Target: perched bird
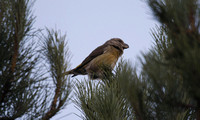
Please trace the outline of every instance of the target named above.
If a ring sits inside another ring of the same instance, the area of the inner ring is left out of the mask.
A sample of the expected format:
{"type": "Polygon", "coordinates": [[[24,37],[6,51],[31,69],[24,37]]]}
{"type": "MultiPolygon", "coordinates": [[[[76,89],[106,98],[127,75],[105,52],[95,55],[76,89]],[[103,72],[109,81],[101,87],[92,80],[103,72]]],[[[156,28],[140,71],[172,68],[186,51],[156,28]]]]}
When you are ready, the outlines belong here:
{"type": "Polygon", "coordinates": [[[104,43],[104,44],[98,47],[89,54],[89,56],[84,59],[82,63],[75,68],[65,73],[68,74],[73,74],[72,78],[73,77],[79,75],[84,75],[88,74],[91,79],[104,78],[105,74],[105,71],[109,70],[111,73],[113,68],[114,68],[117,61],[119,57],[123,54],[123,50],[129,48],[128,44],[124,43],[123,40],[122,40],[118,38],[112,38],[104,43]]]}

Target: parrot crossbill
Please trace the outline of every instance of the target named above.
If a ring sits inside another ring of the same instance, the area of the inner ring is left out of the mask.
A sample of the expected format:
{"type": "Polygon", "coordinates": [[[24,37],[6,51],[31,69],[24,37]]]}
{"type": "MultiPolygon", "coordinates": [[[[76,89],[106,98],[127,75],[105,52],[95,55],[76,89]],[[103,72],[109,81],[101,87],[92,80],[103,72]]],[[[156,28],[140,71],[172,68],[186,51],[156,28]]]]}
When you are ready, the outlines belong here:
{"type": "Polygon", "coordinates": [[[107,70],[110,70],[110,73],[115,66],[115,65],[119,57],[123,54],[123,50],[129,48],[128,44],[124,43],[123,40],[122,40],[118,38],[112,38],[104,43],[104,44],[98,47],[89,54],[89,56],[84,59],[82,63],[75,68],[71,70],[66,72],[66,74],[73,74],[72,78],[73,77],[79,75],[86,75],[88,74],[91,79],[104,78],[106,69],[107,70]]]}

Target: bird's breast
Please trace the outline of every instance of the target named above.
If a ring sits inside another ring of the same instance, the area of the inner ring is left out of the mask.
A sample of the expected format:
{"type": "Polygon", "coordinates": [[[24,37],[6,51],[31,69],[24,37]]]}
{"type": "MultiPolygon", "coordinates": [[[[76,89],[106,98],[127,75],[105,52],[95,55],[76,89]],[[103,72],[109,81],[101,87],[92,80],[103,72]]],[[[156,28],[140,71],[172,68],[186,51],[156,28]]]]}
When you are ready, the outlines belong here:
{"type": "Polygon", "coordinates": [[[104,53],[103,54],[98,56],[92,60],[86,68],[87,71],[87,69],[89,70],[98,72],[97,71],[102,67],[100,66],[106,67],[104,66],[108,67],[112,69],[114,68],[117,61],[119,57],[120,57],[122,53],[116,49],[115,48],[111,48],[109,49],[104,53]]]}

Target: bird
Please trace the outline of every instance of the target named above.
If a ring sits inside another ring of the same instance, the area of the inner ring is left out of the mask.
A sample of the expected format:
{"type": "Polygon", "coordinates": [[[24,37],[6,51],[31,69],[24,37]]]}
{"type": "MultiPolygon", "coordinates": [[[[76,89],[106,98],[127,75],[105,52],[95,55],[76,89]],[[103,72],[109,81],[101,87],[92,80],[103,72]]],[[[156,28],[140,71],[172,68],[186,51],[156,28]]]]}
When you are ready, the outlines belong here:
{"type": "Polygon", "coordinates": [[[104,72],[112,72],[112,71],[114,68],[118,59],[123,53],[124,49],[130,48],[129,47],[129,45],[125,43],[124,42],[122,39],[118,38],[111,38],[111,39],[107,41],[102,45],[93,50],[82,62],[82,63],[75,68],[66,72],[67,75],[72,74],[73,74],[72,77],[74,77],[78,75],[88,75],[90,79],[101,79],[105,78],[106,73],[104,72]]]}

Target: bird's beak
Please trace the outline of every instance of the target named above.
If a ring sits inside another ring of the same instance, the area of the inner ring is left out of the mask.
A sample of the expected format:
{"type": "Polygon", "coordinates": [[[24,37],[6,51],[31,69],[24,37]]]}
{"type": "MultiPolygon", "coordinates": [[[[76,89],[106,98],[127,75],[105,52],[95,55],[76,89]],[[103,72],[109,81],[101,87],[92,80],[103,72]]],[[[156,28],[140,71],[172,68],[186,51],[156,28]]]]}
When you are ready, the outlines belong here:
{"type": "Polygon", "coordinates": [[[123,45],[123,49],[125,49],[129,48],[129,45],[125,43],[123,45]]]}

